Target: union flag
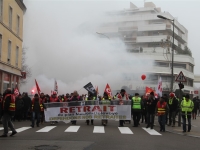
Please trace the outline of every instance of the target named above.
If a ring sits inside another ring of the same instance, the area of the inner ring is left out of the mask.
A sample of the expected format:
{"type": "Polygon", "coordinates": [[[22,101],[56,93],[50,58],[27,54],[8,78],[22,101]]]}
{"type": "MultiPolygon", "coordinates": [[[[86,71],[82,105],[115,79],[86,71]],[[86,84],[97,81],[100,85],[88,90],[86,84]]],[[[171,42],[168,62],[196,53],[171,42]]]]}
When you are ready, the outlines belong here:
{"type": "Polygon", "coordinates": [[[105,92],[107,93],[109,98],[112,98],[112,94],[111,89],[108,83],[107,84],[104,91],[105,92]]]}
{"type": "Polygon", "coordinates": [[[39,95],[40,96],[41,91],[39,86],[36,80],[35,78],[35,80],[36,88],[39,95]]]}

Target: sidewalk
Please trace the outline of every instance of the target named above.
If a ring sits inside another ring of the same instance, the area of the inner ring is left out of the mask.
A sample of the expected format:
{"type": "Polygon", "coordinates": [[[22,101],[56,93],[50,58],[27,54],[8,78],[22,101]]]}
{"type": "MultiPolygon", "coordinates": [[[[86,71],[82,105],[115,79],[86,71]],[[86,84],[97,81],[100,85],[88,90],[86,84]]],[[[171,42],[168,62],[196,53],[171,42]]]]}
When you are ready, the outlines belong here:
{"type": "Polygon", "coordinates": [[[195,137],[200,138],[200,116],[198,116],[197,115],[196,120],[193,120],[192,118],[191,123],[192,125],[191,130],[192,131],[183,133],[182,130],[183,132],[182,123],[180,128],[179,126],[178,128],[178,122],[176,122],[176,126],[175,127],[167,126],[166,124],[166,131],[169,132],[182,135],[187,136],[195,137]]]}

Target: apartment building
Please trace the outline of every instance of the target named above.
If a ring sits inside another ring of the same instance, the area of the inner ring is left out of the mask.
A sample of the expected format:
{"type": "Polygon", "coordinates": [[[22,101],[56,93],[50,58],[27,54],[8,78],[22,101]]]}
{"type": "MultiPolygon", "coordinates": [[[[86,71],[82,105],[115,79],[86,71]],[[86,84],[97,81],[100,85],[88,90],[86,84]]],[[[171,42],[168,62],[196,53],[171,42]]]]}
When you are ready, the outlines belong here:
{"type": "Polygon", "coordinates": [[[23,16],[26,10],[26,6],[24,5],[23,0],[0,0],[0,93],[4,93],[3,92],[7,87],[14,88],[15,86],[20,84],[20,80],[22,68],[22,53],[23,31],[23,16]]]}
{"type": "MultiPolygon", "coordinates": [[[[150,87],[154,89],[157,87],[158,80],[161,76],[163,84],[163,89],[164,93],[168,93],[170,91],[171,71],[172,53],[173,29],[173,25],[172,21],[161,19],[156,16],[161,15],[165,17],[170,19],[174,19],[174,26],[175,24],[174,33],[174,77],[173,81],[181,70],[185,76],[187,80],[185,84],[184,93],[193,94],[194,88],[193,89],[194,73],[194,59],[191,54],[187,47],[188,43],[188,30],[174,17],[168,12],[162,12],[161,9],[151,2],[145,2],[144,7],[140,8],[130,2],[130,8],[117,11],[107,12],[106,22],[99,28],[97,32],[105,35],[111,39],[117,37],[124,41],[128,52],[137,57],[148,57],[153,59],[155,63],[151,71],[146,72],[148,75],[146,80],[141,84],[140,79],[141,75],[137,75],[134,73],[129,73],[125,79],[126,85],[121,86],[126,86],[131,90],[140,92],[144,91],[146,86],[150,87]]],[[[177,83],[173,82],[173,91],[179,88],[177,83]]]]}

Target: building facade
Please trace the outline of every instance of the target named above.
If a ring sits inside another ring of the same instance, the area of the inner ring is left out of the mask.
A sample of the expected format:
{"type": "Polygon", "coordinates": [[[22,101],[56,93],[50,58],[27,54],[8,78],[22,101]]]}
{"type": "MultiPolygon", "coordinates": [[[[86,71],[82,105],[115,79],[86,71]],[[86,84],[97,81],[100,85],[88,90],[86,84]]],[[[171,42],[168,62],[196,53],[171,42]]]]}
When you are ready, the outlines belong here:
{"type": "MultiPolygon", "coordinates": [[[[184,93],[192,94],[194,90],[193,86],[194,76],[194,59],[191,54],[187,47],[188,43],[188,30],[182,25],[168,12],[162,12],[160,7],[159,9],[154,3],[150,2],[145,2],[143,8],[139,8],[132,3],[130,3],[130,9],[124,9],[121,11],[108,12],[108,18],[106,18],[106,22],[98,29],[98,33],[105,35],[111,39],[117,37],[124,41],[126,45],[127,51],[131,53],[137,57],[148,57],[153,59],[155,63],[151,71],[146,72],[148,75],[146,80],[141,84],[141,82],[137,82],[141,75],[134,77],[136,75],[129,73],[127,82],[126,86],[131,90],[136,91],[144,91],[146,86],[156,89],[158,82],[158,80],[161,76],[162,80],[162,84],[164,93],[170,93],[171,69],[172,53],[173,25],[171,21],[158,18],[157,15],[161,15],[167,18],[176,20],[174,22],[175,26],[174,33],[175,34],[174,39],[174,80],[181,70],[185,76],[187,80],[184,84],[185,88],[183,89],[184,93]]],[[[173,91],[179,88],[177,83],[174,82],[173,91]]]]}
{"type": "Polygon", "coordinates": [[[14,88],[15,86],[20,84],[20,80],[22,68],[22,53],[23,31],[23,16],[26,10],[26,8],[23,2],[23,0],[0,0],[0,93],[2,93],[6,88],[11,87],[9,88],[14,88]]]}

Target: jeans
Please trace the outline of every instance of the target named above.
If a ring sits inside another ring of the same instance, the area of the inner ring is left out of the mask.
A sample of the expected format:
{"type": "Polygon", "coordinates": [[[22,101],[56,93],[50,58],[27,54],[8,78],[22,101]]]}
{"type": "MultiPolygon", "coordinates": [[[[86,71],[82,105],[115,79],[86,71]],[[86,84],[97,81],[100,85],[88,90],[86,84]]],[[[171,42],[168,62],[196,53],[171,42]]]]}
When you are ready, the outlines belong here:
{"type": "Polygon", "coordinates": [[[171,111],[173,112],[169,112],[169,124],[170,126],[173,120],[173,125],[175,125],[175,123],[176,111],[171,111]]]}
{"type": "Polygon", "coordinates": [[[158,116],[158,121],[160,125],[160,131],[165,131],[165,123],[166,115],[162,115],[158,116]]]}
{"type": "Polygon", "coordinates": [[[133,110],[133,116],[134,126],[136,126],[137,127],[141,118],[141,112],[134,112],[133,110]]]}
{"type": "Polygon", "coordinates": [[[8,133],[8,126],[10,128],[12,132],[16,132],[16,129],[15,131],[14,126],[12,122],[11,121],[12,116],[7,113],[4,113],[3,116],[2,121],[4,129],[4,135],[7,135],[8,133]]]}
{"type": "Polygon", "coordinates": [[[192,130],[191,129],[191,113],[190,115],[182,115],[183,125],[183,131],[187,132],[186,131],[186,118],[188,121],[188,131],[192,130]],[[185,117],[187,116],[187,118],[185,117]]]}
{"type": "Polygon", "coordinates": [[[148,111],[147,116],[147,126],[149,126],[153,127],[154,123],[154,119],[155,115],[154,113],[149,113],[148,111]]]}
{"type": "Polygon", "coordinates": [[[32,124],[33,128],[35,124],[35,119],[37,119],[37,123],[36,121],[37,126],[39,126],[40,120],[40,112],[32,112],[32,124]]]}

